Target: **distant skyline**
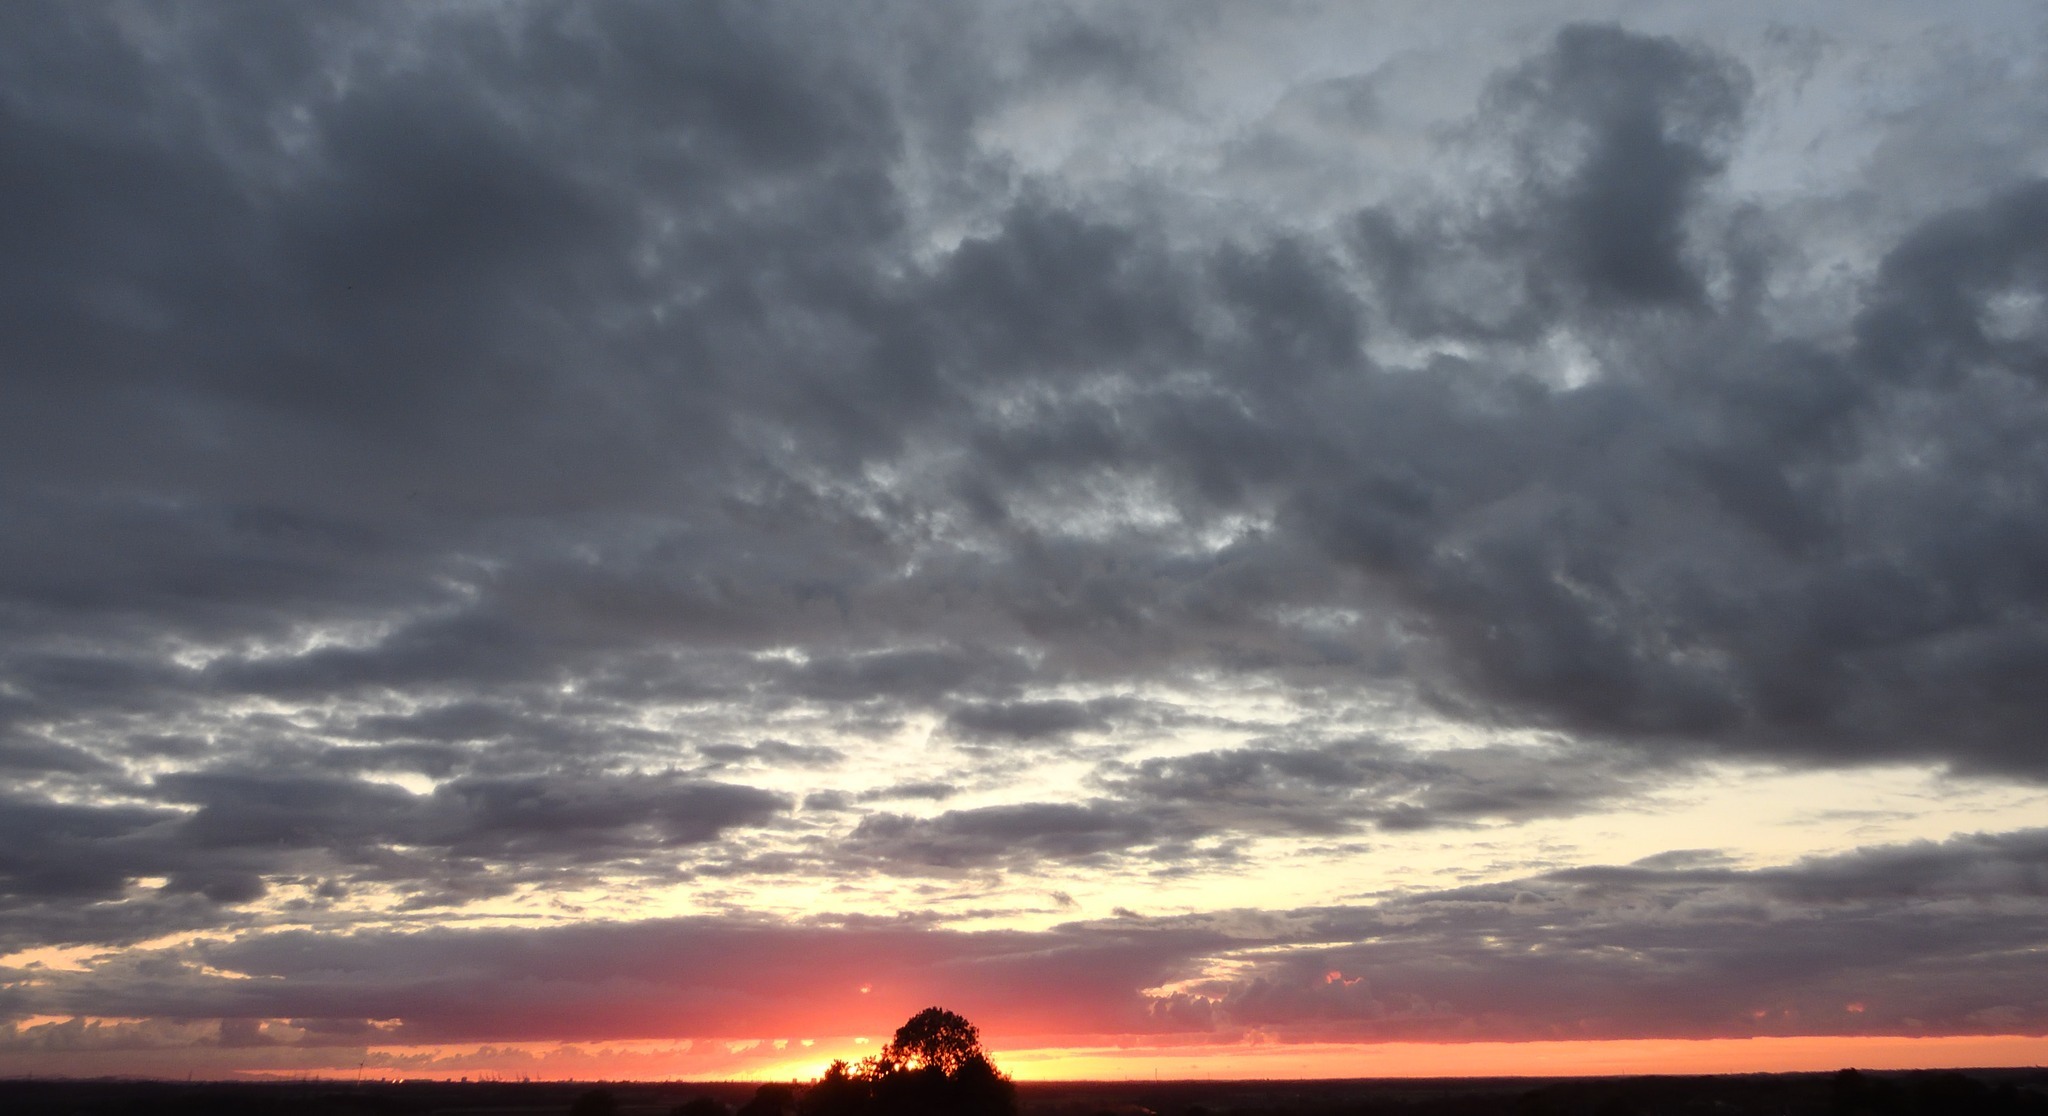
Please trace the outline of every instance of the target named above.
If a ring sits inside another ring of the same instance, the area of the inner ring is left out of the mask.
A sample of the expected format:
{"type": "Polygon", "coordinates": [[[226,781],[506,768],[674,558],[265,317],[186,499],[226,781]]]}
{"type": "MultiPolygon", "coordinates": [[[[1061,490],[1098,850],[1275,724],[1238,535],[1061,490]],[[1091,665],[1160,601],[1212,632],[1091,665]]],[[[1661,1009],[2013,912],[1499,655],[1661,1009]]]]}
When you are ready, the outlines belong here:
{"type": "Polygon", "coordinates": [[[1720,1071],[2048,1062],[2048,14],[2030,3],[855,3],[14,3],[0,16],[0,1074],[777,1077],[871,1052],[921,1007],[958,1010],[1017,1076],[1249,1077],[1720,1071]]]}

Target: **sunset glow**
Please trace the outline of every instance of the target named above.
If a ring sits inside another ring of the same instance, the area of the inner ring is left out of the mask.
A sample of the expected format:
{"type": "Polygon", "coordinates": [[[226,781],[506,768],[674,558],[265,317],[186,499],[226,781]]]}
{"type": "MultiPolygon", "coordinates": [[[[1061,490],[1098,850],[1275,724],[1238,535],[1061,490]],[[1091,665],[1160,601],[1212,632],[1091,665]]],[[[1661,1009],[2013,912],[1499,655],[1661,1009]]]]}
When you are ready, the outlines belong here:
{"type": "MultiPolygon", "coordinates": [[[[1650,1039],[1500,1043],[1282,1043],[1258,1042],[997,1049],[991,1055],[1020,1081],[1217,1080],[1478,1077],[1570,1077],[1607,1075],[1817,1072],[1853,1067],[1869,1070],[2048,1065],[2048,1040],[2036,1035],[1929,1036],[1833,1036],[1698,1040],[1650,1039]]],[[[781,1081],[814,1079],[833,1059],[856,1060],[875,1051],[874,1044],[844,1040],[797,1040],[733,1040],[711,1043],[518,1043],[478,1046],[372,1047],[360,1053],[366,1080],[720,1080],[781,1081]]],[[[299,1057],[287,1068],[267,1068],[262,1060],[197,1059],[227,1075],[257,1079],[313,1076],[352,1081],[360,1071],[353,1051],[329,1064],[299,1057]]],[[[137,1059],[137,1072],[165,1076],[193,1061],[188,1052],[137,1059]]],[[[56,1073],[100,1064],[89,1058],[44,1057],[32,1063],[56,1073]]],[[[0,1072],[27,1073],[13,1061],[0,1072]]]]}
{"type": "Polygon", "coordinates": [[[2038,1036],[1948,1036],[1933,1038],[1804,1036],[1785,1038],[1690,1040],[1641,1039],[1592,1042],[1330,1044],[1238,1044],[1178,1050],[1129,1048],[1003,1051],[1002,1060],[1021,1080],[1417,1078],[1507,1076],[1547,1077],[1656,1074],[1703,1074],[1830,1071],[1846,1067],[1889,1069],[2030,1065],[2048,1064],[2048,1039],[2038,1036]]]}

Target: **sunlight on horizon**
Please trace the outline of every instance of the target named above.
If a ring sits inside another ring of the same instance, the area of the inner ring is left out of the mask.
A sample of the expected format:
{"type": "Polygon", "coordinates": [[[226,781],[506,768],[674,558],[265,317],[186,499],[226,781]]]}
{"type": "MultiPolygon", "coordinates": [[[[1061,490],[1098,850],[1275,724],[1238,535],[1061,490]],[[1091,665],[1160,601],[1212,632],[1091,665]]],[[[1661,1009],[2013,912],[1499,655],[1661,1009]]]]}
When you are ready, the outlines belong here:
{"type": "MultiPolygon", "coordinates": [[[[2048,1036],[1988,1035],[1980,1036],[1799,1036],[1734,1039],[1643,1039],[1488,1042],[1291,1043],[1261,1042],[990,1048],[991,1061],[1019,1082],[1194,1080],[1230,1081],[1735,1074],[1965,1068],[2048,1065],[2048,1036]]],[[[683,1043],[653,1041],[565,1044],[516,1043],[455,1047],[378,1047],[324,1066],[280,1068],[218,1066],[200,1076],[354,1079],[360,1060],[371,1080],[702,1081],[810,1081],[836,1058],[852,1062],[877,1051],[879,1044],[819,1039],[799,1057],[748,1061],[743,1055],[774,1048],[770,1040],[683,1043]]],[[[182,1077],[184,1073],[167,1068],[140,1076],[182,1077]]],[[[16,1060],[0,1054],[0,1074],[12,1071],[16,1060]]]]}

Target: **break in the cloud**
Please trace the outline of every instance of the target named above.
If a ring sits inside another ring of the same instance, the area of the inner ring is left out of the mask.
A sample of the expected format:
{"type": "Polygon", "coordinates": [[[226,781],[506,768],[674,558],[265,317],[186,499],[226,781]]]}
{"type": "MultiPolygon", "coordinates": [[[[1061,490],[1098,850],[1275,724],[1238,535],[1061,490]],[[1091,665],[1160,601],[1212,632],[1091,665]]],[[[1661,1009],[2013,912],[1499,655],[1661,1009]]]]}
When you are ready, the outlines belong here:
{"type": "Polygon", "coordinates": [[[476,7],[22,4],[0,16],[0,773],[0,940],[20,969],[0,993],[22,1065],[93,1018],[131,1018],[174,1047],[190,1019],[309,1021],[293,1043],[527,1041],[875,1032],[920,997],[971,1009],[997,1038],[1178,1033],[1322,1040],[2042,1032],[2036,834],[1955,838],[2035,806],[2048,765],[2048,517],[2048,167],[2039,163],[2042,22],[2020,6],[1816,7],[1762,29],[1720,13],[1594,5],[1295,7],[507,3],[476,7]],[[1753,801],[1728,783],[1819,770],[1931,780],[1949,802],[1753,801]],[[1718,809],[1771,824],[1690,835],[1649,862],[1619,833],[1718,809]],[[820,957],[894,994],[821,994],[820,957]]]}
{"type": "MultiPolygon", "coordinates": [[[[945,996],[1014,1041],[1135,1036],[1226,1042],[1252,1032],[1299,1041],[1759,1036],[1809,1033],[1899,1035],[2039,1033],[2048,1011],[2034,978],[2048,840],[2032,831],[1861,851],[1767,870],[1734,870],[1704,851],[1626,867],[1581,868],[1357,906],[1072,922],[1042,930],[961,932],[912,921],[827,917],[796,924],[716,917],[526,929],[490,928],[327,934],[293,931],[124,955],[89,972],[48,974],[38,1000],[48,1011],[289,1022],[294,1042],[313,1047],[617,1039],[852,1034],[876,1018],[945,996]]],[[[18,1028],[6,1056],[68,1041],[64,1026],[18,1028]]]]}

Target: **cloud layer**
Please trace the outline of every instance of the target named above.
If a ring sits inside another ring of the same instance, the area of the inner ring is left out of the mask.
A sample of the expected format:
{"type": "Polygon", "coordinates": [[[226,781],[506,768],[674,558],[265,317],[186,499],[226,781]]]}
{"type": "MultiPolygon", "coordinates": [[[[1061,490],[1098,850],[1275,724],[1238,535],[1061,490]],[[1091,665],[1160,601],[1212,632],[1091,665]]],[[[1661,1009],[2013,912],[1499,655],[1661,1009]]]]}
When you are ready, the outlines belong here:
{"type": "Polygon", "coordinates": [[[2028,832],[1757,865],[1591,865],[1362,906],[1004,930],[792,922],[752,910],[754,895],[853,887],[1039,889],[1262,871],[1292,850],[1516,828],[1639,804],[1719,763],[1843,770],[1902,764],[2024,789],[2048,777],[2048,517],[2048,184],[2027,99],[1944,76],[1990,66],[2032,90],[2041,28],[1989,7],[1952,17],[1957,67],[1818,11],[1810,28],[1621,25],[1579,5],[1451,47],[1402,15],[1377,39],[1334,10],[969,7],[520,3],[471,8],[20,5],[0,38],[0,772],[0,948],[151,946],[0,997],[27,1015],[394,1020],[420,1042],[737,1033],[783,1018],[853,1028],[858,999],[815,1001],[816,974],[770,979],[771,956],[836,956],[1029,1032],[1265,1029],[1310,1038],[2038,1031],[2038,835],[2028,832]],[[548,929],[416,929],[425,920],[514,913],[548,929]],[[633,895],[656,887],[698,914],[649,923],[633,895]],[[699,965],[750,973],[744,988],[690,984],[699,965]],[[947,989],[909,971],[936,948],[947,989]],[[518,1007],[563,1004],[547,1027],[518,1007]]]}
{"type": "MultiPolygon", "coordinates": [[[[89,973],[49,973],[33,1002],[43,1012],[289,1022],[305,1046],[684,1038],[847,1036],[937,997],[958,1004],[1006,1044],[1121,1035],[1233,1041],[1251,1034],[1286,1040],[1713,1038],[1795,1034],[1930,1035],[2040,1033],[2048,1013],[2035,973],[2048,885],[2048,834],[2032,831],[1872,849],[1765,870],[1731,869],[1706,850],[1623,867],[1577,869],[1354,906],[1071,922],[1041,931],[958,932],[920,921],[822,917],[800,925],[735,918],[698,918],[527,929],[483,928],[322,935],[295,931],[183,948],[132,952],[89,973]]],[[[16,1048],[62,1038],[63,1030],[17,1030],[16,1048]]]]}

